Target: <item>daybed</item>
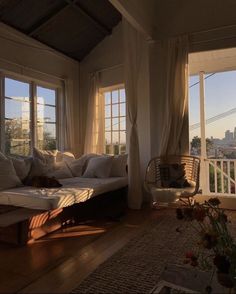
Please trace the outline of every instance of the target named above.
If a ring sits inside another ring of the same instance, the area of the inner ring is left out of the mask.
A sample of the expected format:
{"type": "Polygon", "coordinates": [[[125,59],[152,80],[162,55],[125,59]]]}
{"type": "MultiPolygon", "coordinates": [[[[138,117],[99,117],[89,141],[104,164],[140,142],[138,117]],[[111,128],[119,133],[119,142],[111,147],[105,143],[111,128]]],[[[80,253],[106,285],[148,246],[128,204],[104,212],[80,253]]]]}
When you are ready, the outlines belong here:
{"type": "MultiPolygon", "coordinates": [[[[60,228],[62,226],[72,222],[78,223],[87,219],[102,216],[116,217],[123,213],[126,207],[126,196],[128,180],[126,176],[115,177],[104,177],[100,178],[94,177],[72,177],[58,180],[63,186],[59,188],[37,188],[29,186],[23,186],[7,189],[0,191],[0,240],[20,245],[26,244],[26,243],[39,238],[48,233],[60,228]]],[[[90,176],[87,172],[87,176],[90,176]]]]}

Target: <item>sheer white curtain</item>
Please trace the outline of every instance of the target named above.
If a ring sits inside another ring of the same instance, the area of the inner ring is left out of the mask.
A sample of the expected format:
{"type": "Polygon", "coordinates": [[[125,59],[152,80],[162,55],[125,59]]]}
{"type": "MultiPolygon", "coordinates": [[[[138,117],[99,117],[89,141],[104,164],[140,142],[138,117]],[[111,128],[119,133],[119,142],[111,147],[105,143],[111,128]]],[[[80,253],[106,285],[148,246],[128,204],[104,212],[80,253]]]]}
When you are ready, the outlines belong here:
{"type": "Polygon", "coordinates": [[[161,54],[163,69],[162,67],[163,77],[163,87],[158,99],[161,99],[162,109],[158,110],[162,112],[162,121],[160,121],[162,131],[160,135],[160,146],[159,155],[174,154],[189,154],[189,147],[188,114],[188,36],[181,36],[176,38],[172,38],[166,41],[161,44],[161,54]]]}
{"type": "Polygon", "coordinates": [[[61,139],[60,137],[61,144],[60,149],[64,149],[64,150],[73,152],[74,150],[73,149],[75,145],[74,134],[74,128],[73,109],[74,105],[72,91],[72,84],[70,80],[66,79],[62,81],[62,93],[63,99],[59,99],[63,102],[61,104],[59,100],[59,105],[62,109],[61,113],[60,126],[60,131],[61,139]]]}
{"type": "Polygon", "coordinates": [[[139,145],[137,124],[138,108],[138,85],[140,72],[142,49],[142,37],[127,21],[123,19],[124,48],[124,62],[125,84],[128,118],[130,125],[129,150],[129,161],[128,166],[129,182],[129,186],[128,203],[130,208],[135,209],[140,209],[142,202],[142,189],[140,171],[140,162],[139,145]]]}
{"type": "Polygon", "coordinates": [[[88,102],[87,121],[86,126],[85,145],[84,149],[85,153],[103,153],[104,151],[105,140],[104,127],[105,129],[104,122],[104,100],[102,96],[99,91],[100,74],[98,72],[91,75],[90,80],[89,98],[88,102]]]}

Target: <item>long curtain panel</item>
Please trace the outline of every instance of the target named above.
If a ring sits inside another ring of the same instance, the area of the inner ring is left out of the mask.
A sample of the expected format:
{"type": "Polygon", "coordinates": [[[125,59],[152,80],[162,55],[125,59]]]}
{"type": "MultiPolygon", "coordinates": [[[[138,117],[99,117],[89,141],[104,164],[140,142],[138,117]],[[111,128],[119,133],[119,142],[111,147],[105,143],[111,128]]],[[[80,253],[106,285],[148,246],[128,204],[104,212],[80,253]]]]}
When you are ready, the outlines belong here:
{"type": "Polygon", "coordinates": [[[179,36],[181,37],[172,38],[163,42],[158,46],[161,46],[161,55],[163,68],[162,69],[163,75],[162,80],[163,84],[162,89],[157,98],[161,99],[162,109],[160,110],[162,119],[160,122],[162,131],[160,135],[160,144],[159,155],[178,154],[189,154],[189,142],[188,119],[188,36],[179,36]]]}
{"type": "Polygon", "coordinates": [[[129,183],[128,204],[131,209],[140,209],[142,204],[142,190],[140,170],[140,158],[139,149],[138,130],[137,126],[138,106],[138,86],[140,71],[142,51],[142,36],[123,18],[124,51],[124,64],[125,84],[128,118],[130,125],[129,150],[129,161],[128,165],[129,183]]]}
{"type": "Polygon", "coordinates": [[[66,79],[62,81],[62,101],[63,101],[60,105],[63,111],[62,110],[62,115],[60,120],[61,130],[61,134],[62,144],[61,148],[67,151],[71,151],[71,152],[75,151],[73,149],[75,145],[74,130],[73,109],[74,105],[72,91],[72,84],[70,80],[66,79]]]}
{"type": "Polygon", "coordinates": [[[90,76],[89,94],[88,105],[87,115],[86,128],[85,145],[84,149],[85,153],[103,153],[105,144],[104,125],[105,124],[104,119],[104,100],[102,96],[99,91],[100,74],[97,72],[90,76]]]}

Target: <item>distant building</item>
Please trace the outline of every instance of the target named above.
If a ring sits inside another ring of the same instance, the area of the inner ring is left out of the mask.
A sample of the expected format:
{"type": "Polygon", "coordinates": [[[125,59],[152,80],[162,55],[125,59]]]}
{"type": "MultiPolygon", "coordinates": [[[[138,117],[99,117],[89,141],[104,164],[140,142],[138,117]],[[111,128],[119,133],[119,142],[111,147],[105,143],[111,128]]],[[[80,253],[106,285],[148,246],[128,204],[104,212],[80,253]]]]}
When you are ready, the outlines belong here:
{"type": "Polygon", "coordinates": [[[234,133],[232,132],[229,131],[231,130],[226,130],[225,135],[225,141],[228,142],[233,141],[234,137],[234,133]]]}
{"type": "Polygon", "coordinates": [[[234,141],[236,141],[236,126],[234,129],[234,141]]]}

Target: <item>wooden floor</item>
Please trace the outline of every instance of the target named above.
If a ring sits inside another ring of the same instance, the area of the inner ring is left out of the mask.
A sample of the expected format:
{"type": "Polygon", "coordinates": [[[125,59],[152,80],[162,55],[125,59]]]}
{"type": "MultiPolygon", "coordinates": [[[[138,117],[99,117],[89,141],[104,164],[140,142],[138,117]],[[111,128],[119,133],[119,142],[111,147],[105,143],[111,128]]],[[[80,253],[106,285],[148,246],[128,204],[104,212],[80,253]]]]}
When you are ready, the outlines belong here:
{"type": "Polygon", "coordinates": [[[91,223],[65,229],[54,233],[31,244],[23,247],[15,247],[3,244],[0,244],[0,293],[68,293],[77,286],[85,278],[100,264],[107,259],[141,231],[147,227],[153,216],[157,214],[157,211],[146,209],[141,211],[129,211],[126,216],[122,218],[120,222],[116,222],[98,221],[91,223]]]}

